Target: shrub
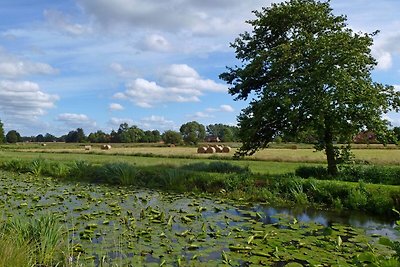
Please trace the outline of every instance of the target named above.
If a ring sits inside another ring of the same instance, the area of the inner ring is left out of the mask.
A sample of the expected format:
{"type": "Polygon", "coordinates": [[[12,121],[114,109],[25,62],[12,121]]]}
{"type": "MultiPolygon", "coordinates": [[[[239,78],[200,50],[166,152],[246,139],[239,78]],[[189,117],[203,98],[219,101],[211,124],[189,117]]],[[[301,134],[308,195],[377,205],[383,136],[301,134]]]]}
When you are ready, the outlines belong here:
{"type": "Polygon", "coordinates": [[[328,178],[328,173],[326,168],[321,166],[300,166],[295,170],[295,174],[300,177],[303,178],[308,178],[312,177],[315,178],[324,179],[328,178]]]}
{"type": "Polygon", "coordinates": [[[245,173],[250,172],[249,168],[247,167],[243,167],[226,162],[218,161],[214,162],[206,163],[203,162],[195,163],[182,166],[181,168],[187,170],[203,172],[227,173],[245,173]]]}

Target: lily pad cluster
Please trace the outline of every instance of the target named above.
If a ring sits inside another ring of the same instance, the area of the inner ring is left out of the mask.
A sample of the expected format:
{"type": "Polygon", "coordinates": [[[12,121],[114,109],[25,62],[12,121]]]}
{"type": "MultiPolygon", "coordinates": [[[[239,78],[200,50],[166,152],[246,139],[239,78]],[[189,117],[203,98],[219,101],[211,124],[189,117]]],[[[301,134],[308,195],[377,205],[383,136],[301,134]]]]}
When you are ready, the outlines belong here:
{"type": "Polygon", "coordinates": [[[71,261],[89,266],[93,265],[114,266],[216,266],[220,265],[245,266],[314,266],[351,265],[357,256],[369,250],[377,255],[389,256],[393,254],[392,250],[385,246],[378,244],[362,230],[339,224],[326,226],[315,223],[304,223],[291,216],[283,215],[276,216],[272,223],[266,223],[265,214],[253,211],[251,207],[241,206],[229,200],[217,199],[205,195],[168,193],[140,188],[123,186],[111,186],[83,183],[65,183],[57,180],[26,174],[13,174],[6,172],[0,172],[0,207],[2,211],[2,219],[19,216],[36,216],[50,213],[55,214],[65,227],[65,238],[68,239],[71,261]]]}

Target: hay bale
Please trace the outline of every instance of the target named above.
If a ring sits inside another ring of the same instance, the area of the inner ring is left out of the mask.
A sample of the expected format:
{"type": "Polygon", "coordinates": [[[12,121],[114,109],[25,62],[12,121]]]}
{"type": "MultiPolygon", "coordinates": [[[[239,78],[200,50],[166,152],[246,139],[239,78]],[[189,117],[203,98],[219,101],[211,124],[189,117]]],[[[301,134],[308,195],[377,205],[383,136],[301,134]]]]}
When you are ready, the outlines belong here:
{"type": "Polygon", "coordinates": [[[41,146],[46,146],[46,144],[44,143],[42,143],[41,146]]]}
{"type": "Polygon", "coordinates": [[[232,149],[228,146],[224,146],[222,149],[222,153],[229,153],[231,150],[232,149]]]}
{"type": "Polygon", "coordinates": [[[85,145],[84,148],[86,150],[91,150],[92,147],[89,145],[85,145]]]}
{"type": "Polygon", "coordinates": [[[207,148],[206,151],[207,154],[212,154],[216,152],[216,149],[213,147],[211,146],[207,148]]]}
{"type": "Polygon", "coordinates": [[[110,150],[111,149],[111,145],[102,145],[101,148],[103,150],[110,150]]]}
{"type": "Polygon", "coordinates": [[[203,154],[206,153],[207,149],[207,147],[200,147],[197,149],[197,153],[203,154]]]}
{"type": "Polygon", "coordinates": [[[216,153],[222,153],[223,151],[223,147],[218,145],[216,147],[215,145],[216,153]]]}

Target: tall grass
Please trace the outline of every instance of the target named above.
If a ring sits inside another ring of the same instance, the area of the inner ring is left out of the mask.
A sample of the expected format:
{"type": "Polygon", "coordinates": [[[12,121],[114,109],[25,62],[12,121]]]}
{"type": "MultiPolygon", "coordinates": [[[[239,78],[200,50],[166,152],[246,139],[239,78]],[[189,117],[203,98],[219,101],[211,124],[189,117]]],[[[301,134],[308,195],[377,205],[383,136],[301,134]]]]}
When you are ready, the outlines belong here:
{"type": "Polygon", "coordinates": [[[63,235],[63,229],[56,217],[51,215],[43,215],[39,217],[31,219],[19,218],[19,217],[10,219],[2,224],[1,229],[1,235],[0,246],[7,246],[7,249],[5,249],[0,252],[1,258],[0,262],[4,262],[5,266],[54,266],[59,265],[64,262],[64,258],[67,253],[65,239],[63,235]],[[13,261],[18,261],[20,265],[10,265],[13,261]]]}

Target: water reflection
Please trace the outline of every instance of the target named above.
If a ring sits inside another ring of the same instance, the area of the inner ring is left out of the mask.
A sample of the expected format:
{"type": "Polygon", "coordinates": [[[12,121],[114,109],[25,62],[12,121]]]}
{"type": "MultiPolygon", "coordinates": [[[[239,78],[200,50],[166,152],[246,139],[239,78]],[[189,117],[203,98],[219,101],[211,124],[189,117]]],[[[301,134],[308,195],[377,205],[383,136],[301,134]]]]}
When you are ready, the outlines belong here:
{"type": "Polygon", "coordinates": [[[256,205],[250,208],[252,211],[260,213],[263,217],[263,223],[270,224],[276,223],[279,221],[274,216],[278,214],[284,214],[295,218],[301,222],[313,222],[327,226],[337,223],[365,229],[368,234],[376,234],[396,239],[400,237],[399,232],[395,230],[395,222],[393,218],[373,216],[361,212],[349,211],[334,211],[320,210],[309,208],[275,208],[262,205],[256,205]]]}

